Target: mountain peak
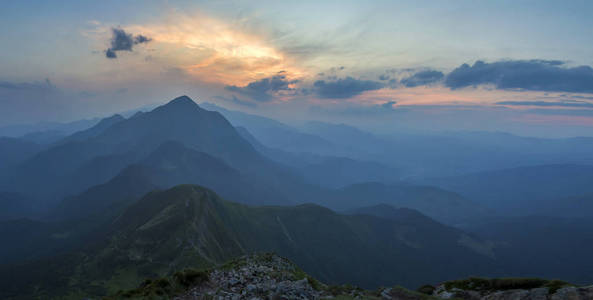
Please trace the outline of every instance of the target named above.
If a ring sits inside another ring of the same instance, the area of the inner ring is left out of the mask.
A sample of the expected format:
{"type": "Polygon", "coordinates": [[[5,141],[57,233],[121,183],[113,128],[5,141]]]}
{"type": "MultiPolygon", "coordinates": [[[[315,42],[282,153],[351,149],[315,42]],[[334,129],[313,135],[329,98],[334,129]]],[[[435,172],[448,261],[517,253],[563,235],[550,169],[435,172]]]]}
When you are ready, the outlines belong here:
{"type": "Polygon", "coordinates": [[[177,106],[182,106],[180,105],[187,106],[185,105],[190,106],[188,105],[194,106],[198,106],[196,102],[195,102],[189,97],[185,95],[184,95],[176,98],[167,103],[166,106],[174,105],[177,106]]]}

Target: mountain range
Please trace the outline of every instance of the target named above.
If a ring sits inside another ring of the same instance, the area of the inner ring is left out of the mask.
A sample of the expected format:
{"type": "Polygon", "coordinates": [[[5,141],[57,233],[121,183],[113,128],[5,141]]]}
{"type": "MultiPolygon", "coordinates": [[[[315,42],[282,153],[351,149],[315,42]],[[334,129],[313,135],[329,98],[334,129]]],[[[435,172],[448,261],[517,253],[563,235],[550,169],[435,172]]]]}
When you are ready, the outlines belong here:
{"type": "Polygon", "coordinates": [[[186,267],[203,268],[217,266],[234,257],[257,252],[274,252],[293,260],[307,272],[330,284],[351,283],[366,287],[398,284],[411,287],[469,276],[533,276],[556,277],[576,283],[593,282],[590,273],[572,271],[574,263],[589,268],[587,256],[593,248],[590,235],[591,191],[588,184],[592,172],[586,162],[587,139],[554,141],[493,134],[500,141],[514,141],[515,145],[505,144],[498,149],[481,134],[456,134],[439,136],[380,136],[343,124],[312,122],[299,126],[290,126],[271,119],[227,110],[208,104],[201,107],[185,95],[149,111],[126,117],[116,114],[64,137],[42,143],[20,138],[0,138],[0,232],[7,247],[0,249],[1,298],[19,298],[68,296],[73,298],[112,294],[121,289],[135,288],[143,279],[169,275],[186,267]],[[573,153],[578,164],[561,163],[560,154],[573,153]],[[491,153],[499,155],[477,167],[472,161],[491,153]],[[518,162],[555,162],[512,168],[518,162]],[[447,149],[445,154],[427,151],[441,144],[447,149]],[[523,161],[524,148],[538,155],[523,161]],[[547,151],[535,149],[537,144],[551,145],[547,151]],[[441,168],[456,176],[427,176],[444,174],[441,168]],[[571,149],[576,143],[584,148],[571,149]]]}

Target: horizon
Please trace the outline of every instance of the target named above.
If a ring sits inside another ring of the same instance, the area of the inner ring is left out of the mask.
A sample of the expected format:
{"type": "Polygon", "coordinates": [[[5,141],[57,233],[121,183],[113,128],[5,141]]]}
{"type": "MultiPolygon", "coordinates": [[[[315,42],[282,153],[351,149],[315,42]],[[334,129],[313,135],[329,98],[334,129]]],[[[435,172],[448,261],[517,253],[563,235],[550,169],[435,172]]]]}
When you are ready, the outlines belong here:
{"type": "Polygon", "coordinates": [[[400,133],[426,135],[439,135],[473,133],[505,134],[513,136],[527,138],[554,139],[589,138],[593,138],[593,136],[583,135],[554,136],[533,134],[531,135],[496,129],[492,130],[450,129],[443,129],[399,128],[396,130],[376,130],[376,128],[360,126],[338,120],[331,121],[315,119],[282,121],[271,116],[260,115],[256,113],[237,110],[223,104],[206,101],[197,102],[192,98],[186,95],[182,95],[165,101],[147,105],[134,109],[116,112],[110,114],[82,119],[75,119],[69,122],[51,121],[43,121],[31,123],[17,123],[5,126],[0,128],[0,134],[9,137],[21,137],[30,133],[41,133],[54,130],[53,127],[67,125],[75,123],[83,123],[93,125],[104,119],[108,119],[114,116],[121,116],[126,119],[132,117],[135,113],[142,112],[149,112],[161,106],[165,105],[179,97],[188,97],[195,103],[203,109],[213,111],[226,110],[232,113],[239,113],[271,120],[276,121],[297,129],[309,123],[313,123],[318,122],[333,125],[345,125],[365,132],[382,136],[396,135],[400,133]],[[40,129],[46,126],[50,126],[52,129],[40,129]]]}

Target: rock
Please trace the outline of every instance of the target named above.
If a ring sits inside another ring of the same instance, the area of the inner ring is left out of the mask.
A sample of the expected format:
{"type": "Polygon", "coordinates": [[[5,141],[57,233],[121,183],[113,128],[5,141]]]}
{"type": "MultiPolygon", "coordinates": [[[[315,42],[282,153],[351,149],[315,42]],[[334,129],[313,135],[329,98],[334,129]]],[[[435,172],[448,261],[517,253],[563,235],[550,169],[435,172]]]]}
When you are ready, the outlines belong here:
{"type": "Polygon", "coordinates": [[[576,300],[593,299],[593,285],[588,287],[568,287],[562,288],[557,291],[549,298],[552,300],[559,300],[563,299],[570,300],[576,300]]]}
{"type": "Polygon", "coordinates": [[[551,294],[547,287],[528,289],[520,289],[496,291],[482,291],[482,295],[480,292],[471,290],[464,290],[456,288],[452,288],[448,290],[442,285],[440,285],[434,291],[433,296],[442,299],[484,300],[586,300],[593,299],[593,286],[585,287],[567,287],[561,288],[551,294]]]}

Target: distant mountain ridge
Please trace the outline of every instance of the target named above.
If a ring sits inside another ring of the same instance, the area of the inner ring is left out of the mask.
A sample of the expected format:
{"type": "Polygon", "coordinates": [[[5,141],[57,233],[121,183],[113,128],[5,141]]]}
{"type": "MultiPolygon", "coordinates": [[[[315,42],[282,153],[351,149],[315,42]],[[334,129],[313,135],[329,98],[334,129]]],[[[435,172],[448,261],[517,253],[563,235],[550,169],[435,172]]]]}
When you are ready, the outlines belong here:
{"type": "MultiPolygon", "coordinates": [[[[426,183],[444,188],[461,194],[495,210],[502,215],[526,215],[541,214],[554,215],[556,209],[565,216],[571,216],[571,208],[567,199],[593,193],[593,166],[568,164],[554,164],[552,165],[539,165],[475,173],[455,177],[428,179],[426,183]]],[[[580,210],[578,201],[573,201],[572,215],[582,215],[585,211],[580,210]]],[[[583,208],[587,207],[587,203],[583,203],[583,208]]],[[[593,216],[593,211],[588,213],[593,216]]]]}
{"type": "Polygon", "coordinates": [[[381,204],[387,204],[399,208],[403,207],[417,210],[430,217],[443,223],[458,226],[473,222],[491,214],[489,210],[483,206],[468,199],[456,193],[430,186],[413,185],[402,183],[385,184],[378,182],[369,182],[350,185],[337,190],[333,197],[328,197],[321,203],[326,206],[341,211],[349,211],[360,208],[362,202],[366,206],[371,206],[381,204]]]}

